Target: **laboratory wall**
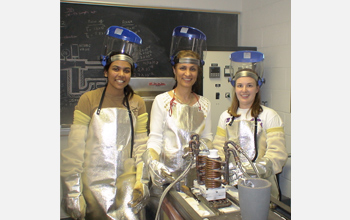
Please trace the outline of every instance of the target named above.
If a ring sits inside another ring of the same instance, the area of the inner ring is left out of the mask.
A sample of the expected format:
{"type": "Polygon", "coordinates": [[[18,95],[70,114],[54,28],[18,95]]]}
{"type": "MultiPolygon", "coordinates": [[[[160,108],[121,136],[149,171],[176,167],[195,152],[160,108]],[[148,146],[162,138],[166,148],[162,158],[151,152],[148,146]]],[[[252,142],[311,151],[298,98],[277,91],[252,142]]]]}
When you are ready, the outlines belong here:
{"type": "Polygon", "coordinates": [[[275,109],[282,118],[285,124],[286,146],[289,153],[289,158],[282,172],[279,176],[280,186],[283,195],[287,197],[291,198],[291,0],[252,0],[248,1],[242,1],[241,21],[240,24],[241,28],[240,45],[253,45],[257,47],[257,50],[264,53],[265,59],[264,63],[266,84],[262,85],[262,100],[267,102],[267,106],[275,109]]]}
{"type": "MultiPolygon", "coordinates": [[[[222,11],[239,12],[239,27],[238,46],[248,46],[257,47],[257,50],[265,53],[265,75],[266,83],[262,88],[262,100],[265,101],[267,106],[276,110],[282,118],[285,124],[286,142],[289,155],[288,161],[279,177],[281,191],[284,196],[291,198],[291,36],[291,0],[251,0],[247,1],[241,0],[218,0],[214,1],[210,0],[135,0],[122,1],[118,0],[96,0],[92,1],[76,0],[76,2],[90,2],[113,3],[139,6],[175,8],[222,11]]],[[[212,123],[215,127],[216,122],[212,123]]]]}

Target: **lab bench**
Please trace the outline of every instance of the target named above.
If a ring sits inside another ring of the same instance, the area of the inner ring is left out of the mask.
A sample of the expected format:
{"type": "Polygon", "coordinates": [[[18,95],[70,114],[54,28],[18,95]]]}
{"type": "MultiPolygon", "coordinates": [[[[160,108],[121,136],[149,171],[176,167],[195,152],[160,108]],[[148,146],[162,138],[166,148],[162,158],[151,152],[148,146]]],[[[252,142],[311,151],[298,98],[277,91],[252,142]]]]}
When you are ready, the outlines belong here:
{"type": "MultiPolygon", "coordinates": [[[[240,220],[242,219],[239,206],[238,191],[237,187],[231,187],[227,189],[226,194],[227,198],[232,204],[231,206],[223,208],[215,208],[203,198],[199,198],[199,203],[197,199],[192,198],[184,193],[176,191],[174,188],[170,190],[165,198],[161,211],[161,216],[163,216],[163,219],[192,220],[223,220],[227,219],[232,220],[240,220]]],[[[276,206],[270,209],[269,212],[268,220],[287,220],[291,219],[291,207],[283,203],[272,197],[271,198],[270,202],[276,206]]]]}

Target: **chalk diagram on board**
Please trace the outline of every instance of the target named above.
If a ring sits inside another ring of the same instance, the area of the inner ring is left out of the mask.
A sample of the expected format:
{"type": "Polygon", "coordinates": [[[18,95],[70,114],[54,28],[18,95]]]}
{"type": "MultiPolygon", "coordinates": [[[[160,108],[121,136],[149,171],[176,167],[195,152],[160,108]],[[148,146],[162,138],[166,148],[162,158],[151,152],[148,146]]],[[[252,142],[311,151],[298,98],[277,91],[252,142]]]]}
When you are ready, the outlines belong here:
{"type": "MultiPolygon", "coordinates": [[[[72,123],[74,108],[82,94],[88,91],[104,86],[107,81],[103,74],[103,68],[99,59],[99,52],[97,52],[92,43],[102,45],[106,27],[101,20],[88,20],[88,24],[85,24],[85,28],[79,30],[84,30],[84,33],[78,32],[79,28],[74,28],[75,26],[71,22],[77,23],[76,22],[68,20],[63,20],[66,17],[63,17],[61,22],[61,38],[60,69],[60,94],[61,116],[61,124],[68,124],[72,123]],[[96,53],[91,60],[91,54],[96,53]]],[[[72,9],[67,9],[66,16],[80,16],[94,13],[85,10],[84,14],[76,12],[72,9]]]]}
{"type": "MultiPolygon", "coordinates": [[[[102,48],[105,32],[111,24],[97,16],[98,12],[91,10],[76,9],[68,7],[61,12],[61,32],[60,71],[61,79],[60,88],[61,124],[72,124],[74,108],[82,94],[88,91],[104,86],[107,81],[103,73],[103,67],[100,61],[100,56],[102,53],[102,48]]],[[[132,77],[155,77],[160,71],[160,63],[166,63],[167,59],[166,52],[156,44],[149,43],[148,39],[143,42],[139,59],[137,62],[138,66],[132,77]]],[[[148,28],[129,18],[119,20],[121,23],[117,25],[127,28],[142,36],[145,35],[152,36],[152,39],[157,38],[148,28]]],[[[169,64],[168,74],[172,73],[169,64]]]]}

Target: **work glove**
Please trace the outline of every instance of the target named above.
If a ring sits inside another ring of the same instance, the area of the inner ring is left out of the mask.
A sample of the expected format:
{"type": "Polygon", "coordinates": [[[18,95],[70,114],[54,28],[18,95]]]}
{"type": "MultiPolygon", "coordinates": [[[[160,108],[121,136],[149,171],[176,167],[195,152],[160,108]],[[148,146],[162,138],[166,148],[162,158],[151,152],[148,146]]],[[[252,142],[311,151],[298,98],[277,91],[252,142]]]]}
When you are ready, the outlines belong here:
{"type": "Polygon", "coordinates": [[[159,162],[159,155],[154,149],[150,148],[145,151],[145,152],[142,157],[143,157],[143,160],[148,168],[149,168],[149,173],[153,184],[159,187],[161,187],[166,184],[169,183],[173,182],[175,179],[172,175],[170,171],[168,169],[163,163],[159,162]]]}
{"type": "Polygon", "coordinates": [[[148,170],[143,161],[142,161],[138,163],[136,173],[136,181],[133,190],[132,195],[132,199],[128,204],[128,206],[132,208],[134,213],[137,214],[142,208],[146,206],[147,203],[150,196],[148,185],[149,185],[149,175],[148,170]]]}
{"type": "Polygon", "coordinates": [[[85,200],[82,194],[82,187],[81,178],[80,174],[73,174],[63,179],[65,190],[65,195],[62,200],[63,206],[67,214],[71,217],[75,219],[84,219],[85,217],[86,209],[86,205],[85,200]]]}
{"type": "MultiPolygon", "coordinates": [[[[273,174],[273,166],[271,161],[267,158],[263,158],[265,157],[257,159],[253,164],[256,167],[260,177],[261,178],[267,179],[269,177],[273,174]]],[[[247,173],[251,176],[257,176],[255,171],[253,167],[252,167],[250,163],[244,163],[243,165],[246,170],[247,173]]]]}

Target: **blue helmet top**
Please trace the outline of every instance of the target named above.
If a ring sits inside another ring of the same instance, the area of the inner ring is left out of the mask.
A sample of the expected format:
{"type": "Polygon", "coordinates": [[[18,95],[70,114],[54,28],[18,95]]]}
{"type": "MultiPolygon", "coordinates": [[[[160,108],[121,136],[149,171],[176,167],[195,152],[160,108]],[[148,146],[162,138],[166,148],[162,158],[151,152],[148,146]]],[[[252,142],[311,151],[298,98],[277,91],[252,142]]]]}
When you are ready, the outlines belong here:
{"type": "Polygon", "coordinates": [[[264,54],[258,51],[237,51],[233,53],[232,53],[230,57],[231,61],[236,62],[240,62],[253,63],[260,62],[264,60],[264,54]]]}
{"type": "Polygon", "coordinates": [[[106,35],[111,37],[118,38],[122,40],[127,41],[138,44],[142,44],[142,39],[135,33],[125,28],[117,26],[112,26],[107,29],[106,35]]]}
{"type": "Polygon", "coordinates": [[[179,26],[175,28],[174,29],[172,35],[173,36],[180,36],[190,38],[196,38],[202,40],[206,40],[206,35],[201,31],[199,29],[187,26],[179,26]]]}
{"type": "Polygon", "coordinates": [[[206,46],[206,36],[203,32],[196,28],[187,26],[179,26],[174,28],[172,35],[172,39],[170,51],[170,60],[172,65],[175,65],[176,61],[175,62],[175,58],[179,52],[185,50],[189,50],[195,52],[200,58],[200,60],[196,61],[193,59],[185,61],[186,62],[195,63],[199,65],[201,64],[204,65],[204,61],[206,54],[207,47],[206,46]]]}
{"type": "Polygon", "coordinates": [[[136,61],[138,60],[140,52],[140,46],[142,43],[142,39],[137,34],[132,31],[122,27],[116,26],[112,26],[107,29],[104,41],[103,49],[101,57],[102,66],[106,66],[107,62],[111,62],[116,59],[122,59],[128,62],[136,67],[136,61]],[[120,55],[115,57],[112,60],[110,56],[112,52],[120,54],[123,54],[123,56],[120,55]]]}

